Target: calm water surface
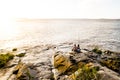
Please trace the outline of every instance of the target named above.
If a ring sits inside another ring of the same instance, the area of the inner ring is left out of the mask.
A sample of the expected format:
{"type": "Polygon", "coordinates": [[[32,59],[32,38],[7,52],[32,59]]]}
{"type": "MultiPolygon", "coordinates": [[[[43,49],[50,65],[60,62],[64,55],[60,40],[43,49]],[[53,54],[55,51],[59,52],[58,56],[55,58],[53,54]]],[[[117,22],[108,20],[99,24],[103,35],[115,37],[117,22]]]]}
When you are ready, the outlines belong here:
{"type": "Polygon", "coordinates": [[[120,51],[120,21],[112,20],[29,20],[27,21],[19,21],[15,23],[14,27],[12,26],[9,28],[4,28],[4,30],[1,30],[0,39],[0,47],[2,48],[9,47],[26,46],[34,45],[47,44],[56,44],[65,42],[69,42],[80,43],[81,47],[91,47],[98,46],[102,48],[108,49],[116,51],[120,51]],[[4,33],[8,32],[7,33],[7,34],[4,33]]]}

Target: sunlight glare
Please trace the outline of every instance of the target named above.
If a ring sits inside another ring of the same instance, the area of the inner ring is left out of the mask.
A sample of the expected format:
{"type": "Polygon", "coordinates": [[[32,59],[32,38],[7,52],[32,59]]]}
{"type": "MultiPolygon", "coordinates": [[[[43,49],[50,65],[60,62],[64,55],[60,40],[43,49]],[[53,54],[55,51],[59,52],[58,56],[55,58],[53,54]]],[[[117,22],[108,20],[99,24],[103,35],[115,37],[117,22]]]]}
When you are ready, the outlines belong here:
{"type": "Polygon", "coordinates": [[[19,33],[17,26],[15,24],[17,23],[13,20],[9,19],[4,19],[0,20],[0,39],[5,39],[3,40],[7,39],[11,39],[12,38],[13,39],[16,35],[17,37],[18,31],[19,33]]]}

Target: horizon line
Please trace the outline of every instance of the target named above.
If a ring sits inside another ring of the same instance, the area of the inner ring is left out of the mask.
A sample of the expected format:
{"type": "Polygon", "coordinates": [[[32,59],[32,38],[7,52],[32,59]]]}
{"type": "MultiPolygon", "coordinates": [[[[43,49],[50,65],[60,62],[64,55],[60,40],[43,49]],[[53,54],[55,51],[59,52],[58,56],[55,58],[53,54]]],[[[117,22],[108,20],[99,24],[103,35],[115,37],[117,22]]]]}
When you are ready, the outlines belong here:
{"type": "Polygon", "coordinates": [[[115,18],[117,19],[113,18],[18,18],[15,20],[20,21],[25,21],[23,20],[27,21],[28,19],[28,21],[37,20],[120,20],[120,18],[115,18]]]}

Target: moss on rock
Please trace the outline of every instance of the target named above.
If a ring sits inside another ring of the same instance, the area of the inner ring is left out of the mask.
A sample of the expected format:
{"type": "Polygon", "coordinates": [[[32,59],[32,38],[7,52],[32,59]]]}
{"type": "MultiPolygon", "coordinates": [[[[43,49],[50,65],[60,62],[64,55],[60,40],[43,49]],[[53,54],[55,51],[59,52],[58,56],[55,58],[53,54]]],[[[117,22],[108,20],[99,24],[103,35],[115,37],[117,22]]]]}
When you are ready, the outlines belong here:
{"type": "Polygon", "coordinates": [[[25,53],[21,53],[15,56],[19,57],[24,57],[25,55],[25,53]]]}
{"type": "Polygon", "coordinates": [[[10,53],[6,53],[8,54],[0,54],[0,68],[4,67],[7,63],[9,61],[13,59],[14,57],[14,55],[10,53]]]}
{"type": "Polygon", "coordinates": [[[101,60],[101,64],[104,66],[106,66],[111,69],[115,71],[120,73],[120,57],[119,59],[117,58],[109,58],[106,60],[101,60]]]}
{"type": "Polygon", "coordinates": [[[98,54],[102,54],[102,51],[97,47],[95,47],[92,51],[98,54]]]}
{"type": "Polygon", "coordinates": [[[17,48],[13,48],[12,51],[17,51],[17,48]]]}

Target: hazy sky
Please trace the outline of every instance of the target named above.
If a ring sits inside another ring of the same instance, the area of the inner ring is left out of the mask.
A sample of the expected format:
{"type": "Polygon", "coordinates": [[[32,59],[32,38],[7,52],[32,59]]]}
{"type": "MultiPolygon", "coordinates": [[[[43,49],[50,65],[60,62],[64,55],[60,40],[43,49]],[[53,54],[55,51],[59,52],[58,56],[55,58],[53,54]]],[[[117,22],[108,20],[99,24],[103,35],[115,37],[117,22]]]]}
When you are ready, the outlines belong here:
{"type": "Polygon", "coordinates": [[[23,18],[120,18],[120,0],[0,0],[0,17],[1,19],[5,19],[23,18]]]}
{"type": "Polygon", "coordinates": [[[1,33],[0,38],[8,38],[17,34],[18,32],[19,34],[19,29],[18,25],[16,21],[16,19],[21,18],[36,18],[40,19],[47,18],[81,18],[120,18],[120,0],[0,0],[0,35],[1,33]]]}

